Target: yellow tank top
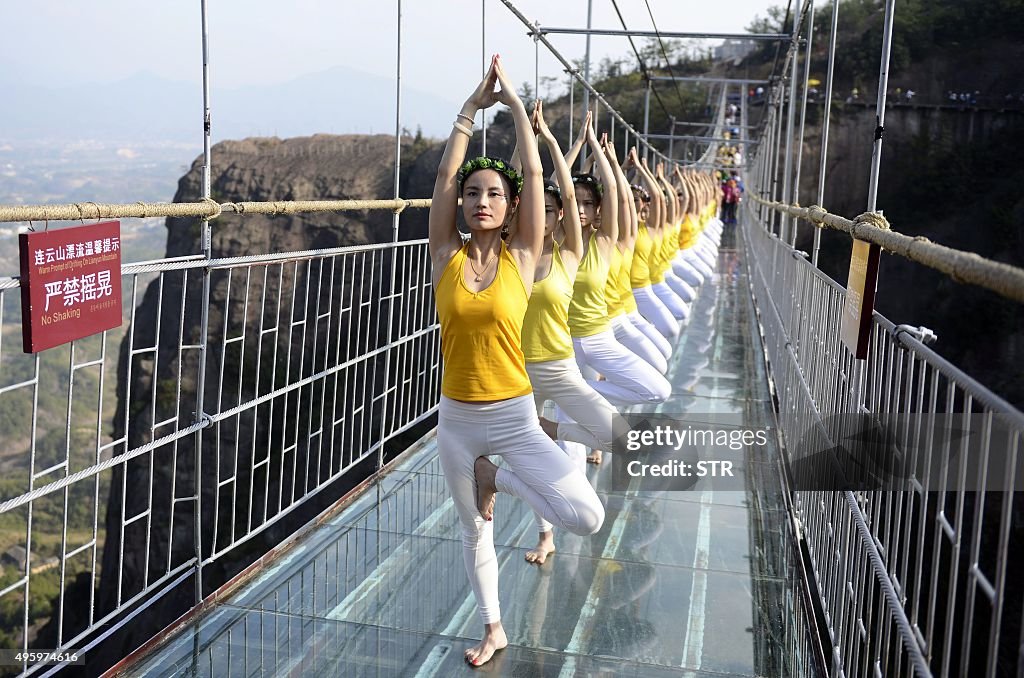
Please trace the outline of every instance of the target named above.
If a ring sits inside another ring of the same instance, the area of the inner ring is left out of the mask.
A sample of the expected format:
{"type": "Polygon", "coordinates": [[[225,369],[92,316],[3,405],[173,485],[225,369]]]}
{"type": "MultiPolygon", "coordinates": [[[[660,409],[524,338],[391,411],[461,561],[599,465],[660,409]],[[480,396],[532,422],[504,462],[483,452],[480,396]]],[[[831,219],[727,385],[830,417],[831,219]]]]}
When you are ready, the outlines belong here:
{"type": "Polygon", "coordinates": [[[661,256],[661,270],[663,275],[671,266],[671,264],[678,250],[678,246],[679,234],[681,226],[681,222],[668,229],[664,235],[661,256]]]}
{"type": "Polygon", "coordinates": [[[695,221],[693,215],[688,213],[680,230],[679,239],[679,250],[685,250],[691,248],[696,244],[700,236],[701,229],[697,221],[695,221]]]}
{"type": "Polygon", "coordinates": [[[622,253],[622,264],[617,283],[617,287],[619,294],[620,313],[631,313],[637,311],[637,305],[632,293],[631,280],[631,268],[633,256],[633,248],[622,253]]]}
{"type": "Polygon", "coordinates": [[[639,222],[638,233],[635,244],[630,272],[630,283],[633,290],[651,285],[649,261],[653,244],[651,236],[644,222],[639,222]]]}
{"type": "Polygon", "coordinates": [[[607,316],[611,318],[621,313],[621,303],[620,294],[617,285],[623,262],[622,255],[617,244],[613,245],[609,265],[609,270],[605,287],[605,294],[607,309],[607,316]]]}
{"type": "Polygon", "coordinates": [[[605,287],[608,274],[609,263],[601,256],[597,246],[597,235],[591,235],[587,251],[577,271],[572,300],[570,304],[568,321],[572,337],[587,337],[610,329],[605,296],[605,287]]]}
{"type": "Polygon", "coordinates": [[[663,250],[664,241],[666,236],[666,230],[662,228],[662,232],[656,235],[652,235],[651,239],[653,243],[649,257],[650,280],[651,284],[657,284],[664,281],[663,250]]]}
{"type": "Polygon", "coordinates": [[[559,360],[573,357],[574,351],[568,325],[568,308],[573,295],[573,283],[570,279],[562,261],[557,243],[552,248],[551,270],[545,278],[534,283],[523,324],[522,345],[526,362],[531,363],[559,360]]]}
{"type": "Polygon", "coordinates": [[[463,271],[468,249],[468,242],[454,255],[445,268],[435,290],[435,300],[441,328],[441,341],[444,366],[441,387],[442,394],[453,399],[472,402],[508,399],[532,393],[521,345],[521,330],[528,303],[528,297],[515,261],[502,242],[495,278],[488,287],[475,294],[466,287],[463,271]]]}

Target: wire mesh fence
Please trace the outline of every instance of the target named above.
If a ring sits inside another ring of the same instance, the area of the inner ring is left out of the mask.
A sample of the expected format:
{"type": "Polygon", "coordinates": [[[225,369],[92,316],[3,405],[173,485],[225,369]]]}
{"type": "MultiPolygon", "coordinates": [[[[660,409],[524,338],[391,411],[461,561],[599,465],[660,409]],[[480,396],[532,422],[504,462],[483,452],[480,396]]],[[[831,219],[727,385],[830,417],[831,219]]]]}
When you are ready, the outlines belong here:
{"type": "MultiPolygon", "coordinates": [[[[39,354],[25,355],[15,343],[20,333],[18,279],[0,279],[0,408],[4,471],[0,498],[3,575],[0,597],[5,648],[83,648],[91,646],[172,591],[179,593],[205,569],[213,572],[196,595],[201,598],[223,584],[224,561],[245,557],[249,543],[357,468],[360,480],[384,461],[384,445],[431,416],[438,404],[440,349],[425,240],[207,260],[199,255],[123,266],[125,326],[39,354]]],[[[20,670],[32,674],[47,667],[24,661],[20,670]]]]}
{"type": "Polygon", "coordinates": [[[1018,459],[1024,416],[922,344],[913,328],[897,327],[876,313],[868,360],[855,362],[838,337],[845,291],[764,227],[751,209],[742,234],[750,253],[753,286],[773,378],[790,467],[795,516],[801,527],[821,608],[820,612],[832,649],[832,671],[839,675],[1001,675],[1020,671],[1021,606],[1024,589],[1008,576],[1024,529],[1018,459]],[[876,444],[879,429],[885,439],[876,444]]]}

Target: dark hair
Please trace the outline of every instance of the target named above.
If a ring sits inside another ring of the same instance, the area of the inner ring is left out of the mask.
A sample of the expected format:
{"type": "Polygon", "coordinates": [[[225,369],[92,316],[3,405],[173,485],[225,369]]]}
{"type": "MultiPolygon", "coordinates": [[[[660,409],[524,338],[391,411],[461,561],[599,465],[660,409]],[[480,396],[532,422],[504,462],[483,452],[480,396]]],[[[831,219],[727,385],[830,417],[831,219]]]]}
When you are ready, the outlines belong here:
{"type": "Polygon", "coordinates": [[[544,179],[544,193],[552,196],[556,203],[559,209],[563,209],[563,202],[560,187],[554,182],[549,179],[544,179]]]}
{"type": "Polygon", "coordinates": [[[593,175],[585,173],[577,173],[572,176],[572,180],[575,186],[585,186],[594,191],[596,197],[599,199],[603,196],[603,185],[593,175]]]}
{"type": "Polygon", "coordinates": [[[498,172],[509,185],[510,198],[515,198],[521,193],[524,181],[521,174],[507,162],[499,158],[480,156],[464,162],[457,175],[457,179],[460,195],[467,178],[477,171],[485,169],[490,169],[498,172]]]}

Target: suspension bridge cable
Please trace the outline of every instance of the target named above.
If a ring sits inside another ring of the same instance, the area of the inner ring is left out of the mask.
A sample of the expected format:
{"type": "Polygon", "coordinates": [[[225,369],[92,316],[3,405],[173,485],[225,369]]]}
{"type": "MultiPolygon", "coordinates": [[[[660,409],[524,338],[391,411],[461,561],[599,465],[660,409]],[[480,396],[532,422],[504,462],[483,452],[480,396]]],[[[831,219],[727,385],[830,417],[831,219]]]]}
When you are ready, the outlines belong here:
{"type": "MultiPolygon", "coordinates": [[[[578,80],[584,89],[592,94],[605,105],[615,118],[640,141],[640,145],[648,149],[658,157],[670,163],[676,163],[655,148],[628,122],[621,115],[585,78],[581,77],[578,71],[549,41],[541,28],[538,38],[556,59],[572,77],[578,80]]],[[[516,8],[512,0],[501,0],[502,4],[506,6],[513,15],[521,21],[528,30],[528,34],[532,36],[537,30],[532,22],[516,8]]]]}
{"type": "Polygon", "coordinates": [[[809,83],[814,27],[814,5],[813,0],[808,1],[809,10],[805,23],[807,32],[806,43],[804,51],[804,72],[802,80],[802,91],[799,130],[797,142],[797,148],[795,174],[793,189],[793,203],[799,203],[800,178],[802,169],[803,147],[806,126],[809,83]]]}
{"type": "MultiPolygon", "coordinates": [[[[654,89],[652,80],[644,62],[637,49],[631,35],[627,37],[638,61],[641,72],[644,78],[651,86],[651,90],[654,94],[667,119],[672,117],[656,89],[654,89]]],[[[617,4],[617,0],[612,0],[612,4],[625,31],[629,30],[617,4]]]]}
{"type": "MultiPolygon", "coordinates": [[[[793,146],[795,130],[795,116],[798,86],[799,38],[806,12],[810,4],[810,0],[804,0],[803,8],[794,18],[793,30],[791,44],[785,63],[789,71],[788,100],[785,145],[785,154],[782,196],[782,202],[796,202],[793,194],[794,188],[792,171],[793,167],[793,146]]],[[[788,242],[795,245],[796,233],[796,221],[784,219],[780,233],[785,239],[788,231],[788,242]]],[[[797,149],[798,154],[803,149],[797,149]]]]}
{"type": "MultiPolygon", "coordinates": [[[[776,51],[769,79],[773,81],[776,77],[779,57],[781,50],[781,42],[776,42],[776,51]]],[[[792,6],[792,0],[788,0],[786,12],[781,26],[780,27],[780,33],[786,33],[785,27],[789,22],[792,6]]]]}
{"type": "MultiPolygon", "coordinates": [[[[824,204],[825,179],[830,123],[830,119],[833,91],[833,81],[838,25],[838,8],[839,0],[832,0],[831,30],[830,36],[828,62],[825,91],[825,104],[823,116],[821,140],[821,155],[819,163],[819,171],[816,204],[824,204]]],[[[820,249],[821,230],[815,228],[812,255],[812,264],[817,268],[820,249]]]]}
{"type": "Polygon", "coordinates": [[[1024,304],[1024,269],[985,258],[975,253],[959,250],[935,243],[923,236],[908,236],[892,230],[883,216],[876,212],[865,212],[852,220],[830,213],[818,205],[806,207],[765,200],[751,192],[752,199],[771,209],[822,226],[847,233],[856,239],[877,245],[887,251],[946,274],[955,281],[985,288],[1013,301],[1024,304]]]}
{"type": "Polygon", "coordinates": [[[675,87],[676,94],[680,104],[681,109],[685,107],[680,87],[674,72],[663,41],[655,20],[651,7],[648,0],[644,0],[662,53],[666,60],[666,66],[670,75],[673,79],[672,81],[675,87]]]}

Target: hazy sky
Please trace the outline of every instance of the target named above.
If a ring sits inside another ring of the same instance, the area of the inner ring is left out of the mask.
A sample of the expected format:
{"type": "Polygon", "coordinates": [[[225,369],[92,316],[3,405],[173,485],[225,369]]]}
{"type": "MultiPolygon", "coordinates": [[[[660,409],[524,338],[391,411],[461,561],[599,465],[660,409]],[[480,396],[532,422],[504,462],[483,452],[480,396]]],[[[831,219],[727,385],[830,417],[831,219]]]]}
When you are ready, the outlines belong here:
{"type": "MultiPolygon", "coordinates": [[[[0,20],[6,31],[0,46],[0,81],[21,80],[62,85],[116,81],[140,72],[151,72],[168,79],[196,83],[201,81],[200,0],[11,0],[0,4],[0,20]]],[[[338,0],[208,0],[212,81],[215,87],[234,87],[262,82],[274,83],[341,65],[379,75],[394,76],[397,0],[352,1],[338,0]]],[[[403,78],[421,88],[461,103],[479,78],[481,58],[481,6],[486,3],[486,50],[501,52],[516,83],[534,79],[534,47],[521,24],[499,0],[403,0],[403,78]]],[[[739,32],[772,3],[768,0],[732,0],[728,3],[703,0],[648,0],[661,31],[739,32]]],[[[585,27],[587,0],[517,0],[516,6],[529,18],[551,27],[585,27]]],[[[618,0],[629,28],[649,31],[652,26],[644,0],[618,0]]],[[[625,38],[593,37],[593,63],[605,55],[624,56],[630,51],[625,38]]],[[[593,27],[621,28],[610,0],[593,0],[593,27]]],[[[552,35],[552,43],[570,59],[583,56],[584,37],[552,35]]],[[[540,75],[561,75],[561,67],[541,48],[540,75]]]]}

